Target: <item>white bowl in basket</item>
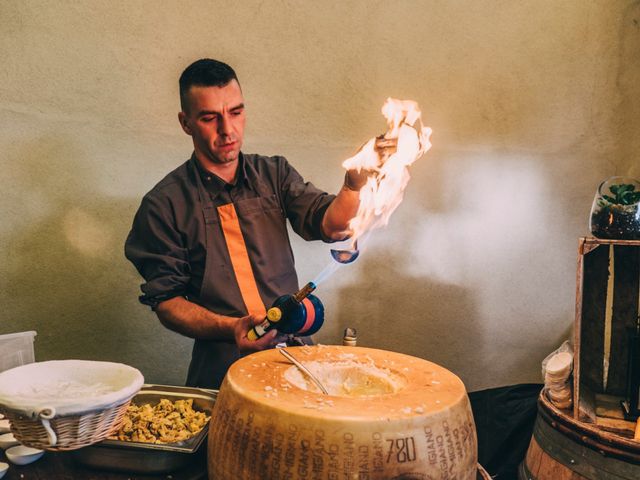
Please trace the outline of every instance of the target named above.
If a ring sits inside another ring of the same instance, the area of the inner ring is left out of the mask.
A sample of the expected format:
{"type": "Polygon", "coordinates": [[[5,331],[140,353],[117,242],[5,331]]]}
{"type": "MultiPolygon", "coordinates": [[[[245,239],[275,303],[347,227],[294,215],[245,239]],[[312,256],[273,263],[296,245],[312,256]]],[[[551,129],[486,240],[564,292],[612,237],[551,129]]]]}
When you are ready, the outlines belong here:
{"type": "Polygon", "coordinates": [[[11,431],[10,428],[10,423],[8,419],[1,419],[0,422],[0,434],[7,433],[11,431]]]}
{"type": "Polygon", "coordinates": [[[78,436],[89,438],[88,444],[98,442],[109,434],[111,422],[119,420],[122,415],[114,410],[128,402],[140,389],[144,381],[142,374],[135,368],[119,363],[79,360],[62,360],[27,364],[0,373],[0,408],[12,422],[13,432],[21,443],[39,448],[66,449],[65,443],[71,443],[73,448],[80,448],[82,441],[78,436]],[[109,413],[108,422],[93,417],[109,413]],[[65,442],[59,442],[59,438],[65,438],[65,442]]]}

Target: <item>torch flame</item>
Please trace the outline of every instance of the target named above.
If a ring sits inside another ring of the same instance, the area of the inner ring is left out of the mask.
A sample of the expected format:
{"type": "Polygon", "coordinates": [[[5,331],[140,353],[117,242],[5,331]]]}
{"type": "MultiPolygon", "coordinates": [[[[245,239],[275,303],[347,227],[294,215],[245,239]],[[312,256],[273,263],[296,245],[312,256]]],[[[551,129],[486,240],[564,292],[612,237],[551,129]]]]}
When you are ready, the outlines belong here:
{"type": "Polygon", "coordinates": [[[351,239],[352,245],[364,234],[376,228],[386,226],[391,215],[402,201],[404,191],[410,178],[408,167],[430,149],[431,145],[429,140],[432,130],[422,125],[421,112],[416,102],[408,100],[400,100],[388,98],[382,108],[382,113],[388,121],[388,131],[384,134],[383,139],[397,139],[397,149],[393,154],[381,157],[376,150],[376,138],[370,139],[356,155],[344,161],[342,165],[347,170],[355,169],[359,171],[364,169],[372,172],[367,181],[360,191],[360,204],[355,217],[350,220],[349,227],[352,233],[351,239]]]}

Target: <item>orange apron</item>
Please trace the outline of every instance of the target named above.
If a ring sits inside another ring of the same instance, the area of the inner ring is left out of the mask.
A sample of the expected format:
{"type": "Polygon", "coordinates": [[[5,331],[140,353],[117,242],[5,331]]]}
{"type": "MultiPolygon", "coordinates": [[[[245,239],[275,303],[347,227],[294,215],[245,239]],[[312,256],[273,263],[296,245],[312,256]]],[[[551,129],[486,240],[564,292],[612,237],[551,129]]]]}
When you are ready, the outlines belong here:
{"type": "Polygon", "coordinates": [[[234,205],[231,203],[217,207],[222,230],[223,232],[238,286],[245,306],[248,313],[257,317],[264,317],[266,314],[266,310],[260,296],[249,258],[246,246],[234,205]]]}

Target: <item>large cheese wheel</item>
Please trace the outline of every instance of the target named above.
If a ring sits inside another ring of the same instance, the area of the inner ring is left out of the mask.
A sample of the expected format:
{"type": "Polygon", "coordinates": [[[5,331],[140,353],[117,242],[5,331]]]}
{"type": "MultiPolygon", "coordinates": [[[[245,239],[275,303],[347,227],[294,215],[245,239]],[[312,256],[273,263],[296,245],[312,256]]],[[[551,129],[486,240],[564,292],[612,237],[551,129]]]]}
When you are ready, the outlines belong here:
{"type": "Polygon", "coordinates": [[[275,349],[256,353],[235,362],[226,375],[213,410],[210,424],[208,454],[209,478],[213,480],[330,479],[451,479],[466,480],[477,479],[477,444],[475,427],[465,387],[459,378],[444,368],[422,359],[398,353],[368,348],[335,346],[306,346],[286,349],[321,381],[330,394],[325,396],[302,372],[275,349]]]}

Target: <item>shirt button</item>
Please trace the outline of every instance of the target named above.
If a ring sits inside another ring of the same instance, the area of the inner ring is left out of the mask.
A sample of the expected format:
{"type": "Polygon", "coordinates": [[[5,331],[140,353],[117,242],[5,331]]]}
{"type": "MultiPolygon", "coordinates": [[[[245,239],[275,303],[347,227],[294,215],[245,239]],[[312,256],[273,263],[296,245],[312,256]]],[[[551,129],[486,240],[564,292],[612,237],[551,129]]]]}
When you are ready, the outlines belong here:
{"type": "Polygon", "coordinates": [[[206,179],[207,181],[211,181],[211,177],[209,176],[207,176],[206,179]]]}

